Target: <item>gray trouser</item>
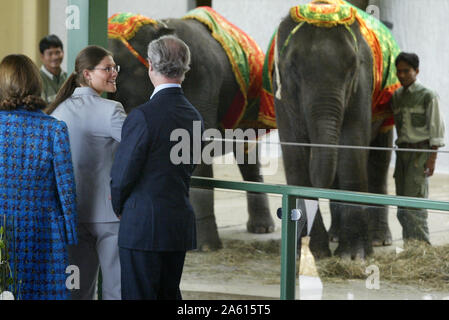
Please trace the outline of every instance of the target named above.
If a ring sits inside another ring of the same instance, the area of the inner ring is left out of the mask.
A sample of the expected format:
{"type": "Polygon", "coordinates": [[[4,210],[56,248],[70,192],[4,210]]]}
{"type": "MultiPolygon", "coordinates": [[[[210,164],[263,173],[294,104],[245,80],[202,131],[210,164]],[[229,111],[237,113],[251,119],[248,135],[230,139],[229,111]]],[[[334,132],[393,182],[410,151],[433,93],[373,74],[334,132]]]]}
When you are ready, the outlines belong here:
{"type": "MultiPolygon", "coordinates": [[[[430,154],[423,152],[397,152],[396,166],[394,174],[397,196],[403,196],[423,198],[428,198],[428,178],[424,175],[425,164],[430,154]]],[[[403,239],[408,240],[412,239],[421,240],[430,243],[429,238],[429,233],[427,221],[428,213],[426,209],[416,209],[412,208],[398,207],[397,217],[403,228],[403,239]]]]}
{"type": "Polygon", "coordinates": [[[112,222],[108,223],[79,223],[78,228],[78,245],[68,246],[69,264],[78,266],[80,273],[80,289],[71,290],[71,296],[72,300],[93,300],[95,297],[99,268],[101,265],[102,275],[102,300],[121,300],[121,288],[120,265],[118,245],[118,240],[119,222],[112,222]]]}

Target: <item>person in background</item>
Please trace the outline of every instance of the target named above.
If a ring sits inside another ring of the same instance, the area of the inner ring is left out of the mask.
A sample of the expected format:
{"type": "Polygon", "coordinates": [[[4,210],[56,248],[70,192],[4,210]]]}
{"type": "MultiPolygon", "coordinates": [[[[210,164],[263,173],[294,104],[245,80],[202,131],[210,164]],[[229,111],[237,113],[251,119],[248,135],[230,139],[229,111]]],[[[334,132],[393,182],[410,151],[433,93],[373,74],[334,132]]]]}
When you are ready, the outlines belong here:
{"type": "MultiPolygon", "coordinates": [[[[444,133],[445,129],[443,119],[440,113],[437,94],[420,83],[417,79],[419,72],[419,58],[416,54],[401,52],[395,60],[397,75],[402,87],[396,90],[392,98],[392,105],[397,133],[396,145],[400,148],[417,149],[429,149],[436,150],[444,145],[444,133]]],[[[403,196],[428,198],[428,178],[434,174],[437,152],[415,152],[398,150],[394,175],[397,195],[403,196]]],[[[417,209],[398,207],[397,215],[403,229],[403,237],[404,241],[413,239],[423,241],[430,244],[427,220],[428,214],[426,209],[417,209]]]]}
{"type": "Polygon", "coordinates": [[[173,300],[182,298],[179,288],[186,252],[196,248],[196,222],[194,212],[189,200],[190,177],[195,167],[195,151],[187,155],[188,163],[175,164],[171,158],[171,150],[177,142],[171,140],[171,133],[176,130],[184,130],[192,139],[194,125],[199,125],[202,133],[204,125],[201,115],[184,96],[181,85],[190,63],[190,50],[183,41],[173,36],[164,36],[151,42],[148,47],[149,77],[155,88],[150,100],[146,103],[133,109],[124,123],[121,142],[117,151],[111,173],[111,184],[112,202],[115,213],[121,220],[119,235],[119,247],[122,272],[122,298],[127,300],[154,299],[160,300],[165,299],[173,300]]]}
{"type": "Polygon", "coordinates": [[[120,277],[120,263],[117,243],[119,227],[119,220],[115,215],[112,208],[110,197],[110,175],[114,154],[121,139],[121,129],[126,116],[125,111],[121,103],[100,97],[103,92],[116,92],[116,79],[120,70],[114,61],[112,53],[99,46],[87,46],[76,56],[75,69],[59,92],[54,102],[50,106],[47,112],[56,118],[66,122],[69,132],[75,176],[79,213],[79,245],[69,247],[69,257],[71,264],[78,266],[80,271],[80,290],[72,290],[72,299],[79,300],[94,299],[97,280],[100,265],[102,273],[102,298],[106,300],[121,300],[120,277]]]}
{"type": "Polygon", "coordinates": [[[42,79],[43,85],[42,98],[49,104],[53,102],[60,88],[67,79],[67,73],[62,70],[61,66],[64,56],[63,45],[60,39],[55,35],[49,35],[40,40],[39,46],[40,54],[42,64],[40,74],[42,79]]]}
{"type": "Polygon", "coordinates": [[[65,123],[47,115],[41,111],[46,105],[41,96],[42,84],[37,66],[26,55],[14,54],[5,57],[0,64],[0,216],[5,216],[9,226],[14,226],[9,243],[12,277],[15,281],[12,290],[17,299],[66,299],[70,294],[66,286],[66,269],[69,265],[67,254],[67,244],[76,244],[77,238],[76,225],[77,215],[75,182],[71,158],[68,130],[65,123]]]}

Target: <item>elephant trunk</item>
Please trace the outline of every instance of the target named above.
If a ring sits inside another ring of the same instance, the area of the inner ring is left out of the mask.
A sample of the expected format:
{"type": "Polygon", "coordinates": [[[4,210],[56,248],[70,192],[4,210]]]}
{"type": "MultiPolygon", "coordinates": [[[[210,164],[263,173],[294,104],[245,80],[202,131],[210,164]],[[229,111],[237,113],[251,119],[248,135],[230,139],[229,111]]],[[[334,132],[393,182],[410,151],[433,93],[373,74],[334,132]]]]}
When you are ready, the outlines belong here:
{"type": "MultiPolygon", "coordinates": [[[[340,133],[344,109],[342,103],[336,103],[334,98],[332,103],[322,103],[311,107],[312,130],[310,132],[311,143],[315,144],[338,145],[340,137],[340,133]]],[[[338,149],[329,147],[311,147],[309,167],[310,177],[313,186],[319,188],[331,188],[334,181],[337,169],[338,149]]],[[[342,102],[339,98],[337,102],[342,102]]]]}

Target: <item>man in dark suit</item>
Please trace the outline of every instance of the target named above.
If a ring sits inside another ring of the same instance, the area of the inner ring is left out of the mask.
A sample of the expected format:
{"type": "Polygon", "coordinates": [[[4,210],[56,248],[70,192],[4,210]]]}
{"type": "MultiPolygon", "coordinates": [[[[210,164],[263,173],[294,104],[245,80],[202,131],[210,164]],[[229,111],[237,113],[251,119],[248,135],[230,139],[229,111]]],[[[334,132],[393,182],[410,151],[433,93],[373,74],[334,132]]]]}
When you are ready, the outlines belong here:
{"type": "Polygon", "coordinates": [[[191,147],[194,128],[199,126],[202,135],[204,128],[202,118],[199,113],[184,96],[181,86],[185,73],[189,70],[190,54],[188,46],[181,40],[173,36],[165,36],[151,42],[148,47],[149,77],[155,88],[153,94],[148,102],[134,109],[125,120],[122,130],[122,139],[117,151],[111,173],[111,197],[114,211],[121,220],[118,241],[121,265],[122,299],[182,299],[179,287],[186,251],[196,249],[196,223],[193,209],[189,201],[190,176],[200,156],[191,147]],[[190,140],[182,151],[187,150],[188,156],[180,164],[172,148],[180,142],[173,141],[172,134],[175,130],[184,130],[189,136],[190,140]]]}

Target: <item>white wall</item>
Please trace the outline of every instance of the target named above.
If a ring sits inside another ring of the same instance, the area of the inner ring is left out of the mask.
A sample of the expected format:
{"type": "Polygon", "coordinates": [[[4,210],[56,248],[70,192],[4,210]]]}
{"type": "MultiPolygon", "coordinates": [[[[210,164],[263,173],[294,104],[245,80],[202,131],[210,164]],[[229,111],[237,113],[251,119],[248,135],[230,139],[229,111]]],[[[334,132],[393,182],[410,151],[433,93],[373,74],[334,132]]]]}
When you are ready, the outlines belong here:
{"type": "MultiPolygon", "coordinates": [[[[60,38],[63,43],[65,50],[67,47],[67,34],[65,24],[66,17],[65,10],[67,6],[68,0],[50,0],[49,3],[50,10],[49,17],[49,34],[56,34],[60,38]]],[[[66,71],[67,67],[66,54],[63,64],[63,69],[66,71]]]]}
{"type": "Polygon", "coordinates": [[[259,45],[265,53],[270,39],[279,23],[288,13],[290,8],[296,5],[310,2],[307,0],[213,0],[213,8],[231,22],[250,35],[259,45]]]}
{"type": "Polygon", "coordinates": [[[159,19],[172,17],[176,18],[180,17],[186,13],[189,9],[189,0],[162,0],[164,1],[156,0],[129,0],[125,1],[121,0],[109,0],[108,11],[108,16],[112,15],[119,12],[129,12],[141,14],[150,18],[159,19]]]}
{"type": "MultiPolygon", "coordinates": [[[[436,91],[440,97],[440,108],[445,120],[446,130],[445,140],[446,146],[440,150],[445,150],[449,151],[449,54],[449,39],[448,35],[449,23],[447,16],[449,12],[449,0],[378,0],[380,9],[381,18],[395,23],[392,31],[402,51],[411,52],[415,52],[420,58],[420,71],[418,78],[424,85],[436,91]]],[[[449,173],[449,154],[442,153],[438,156],[437,165],[437,171],[442,172],[449,173]]]]}

